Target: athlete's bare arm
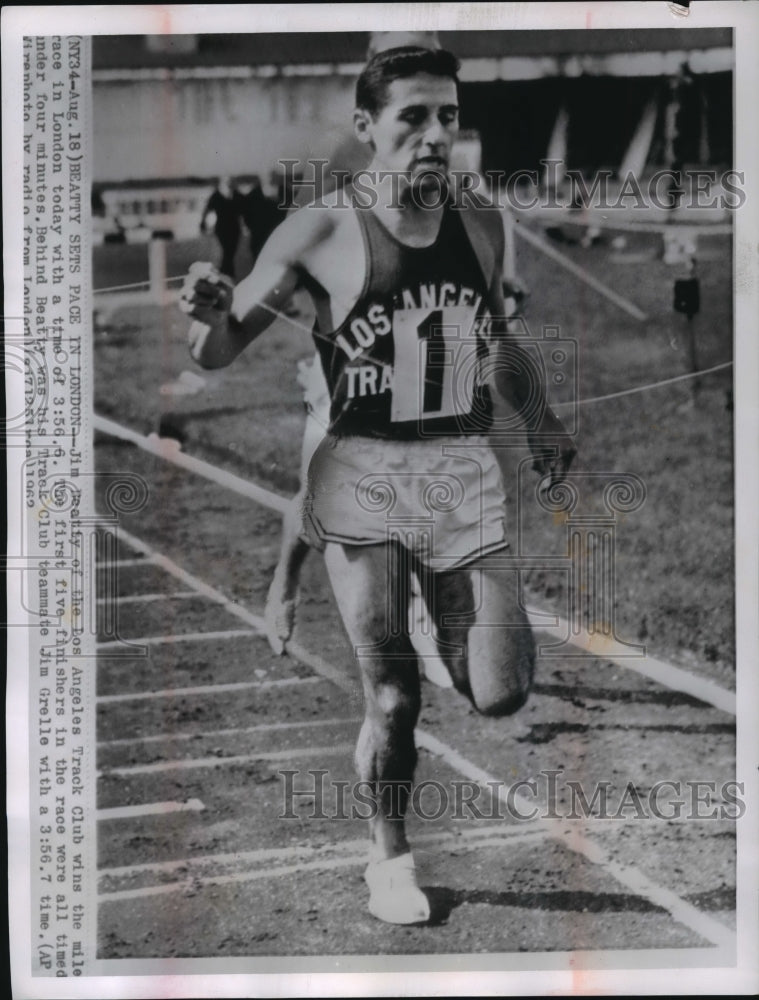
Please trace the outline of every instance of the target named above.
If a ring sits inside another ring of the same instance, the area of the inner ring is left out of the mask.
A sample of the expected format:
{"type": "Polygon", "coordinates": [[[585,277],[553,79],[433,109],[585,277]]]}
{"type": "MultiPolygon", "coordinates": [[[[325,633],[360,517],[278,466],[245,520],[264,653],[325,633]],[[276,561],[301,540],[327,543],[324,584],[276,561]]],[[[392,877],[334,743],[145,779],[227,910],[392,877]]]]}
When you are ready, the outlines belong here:
{"type": "Polygon", "coordinates": [[[216,368],[228,365],[279,316],[297,288],[306,287],[313,298],[321,329],[329,330],[340,324],[360,293],[364,275],[364,255],[360,232],[353,211],[340,211],[325,201],[323,207],[308,207],[298,210],[277,228],[264,246],[252,272],[236,287],[208,263],[193,265],[183,287],[179,306],[198,321],[190,332],[190,351],[195,361],[205,368],[216,368]]]}
{"type": "Polygon", "coordinates": [[[518,339],[510,330],[505,320],[507,313],[502,286],[504,232],[499,213],[487,209],[478,211],[477,218],[495,252],[496,262],[489,292],[489,304],[491,315],[496,318],[499,355],[496,366],[495,383],[497,391],[518,413],[535,412],[540,418],[527,428],[529,445],[534,457],[533,468],[541,474],[551,473],[551,482],[556,483],[564,477],[577,451],[575,443],[560,420],[547,404],[544,383],[533,376],[534,368],[518,339]]]}

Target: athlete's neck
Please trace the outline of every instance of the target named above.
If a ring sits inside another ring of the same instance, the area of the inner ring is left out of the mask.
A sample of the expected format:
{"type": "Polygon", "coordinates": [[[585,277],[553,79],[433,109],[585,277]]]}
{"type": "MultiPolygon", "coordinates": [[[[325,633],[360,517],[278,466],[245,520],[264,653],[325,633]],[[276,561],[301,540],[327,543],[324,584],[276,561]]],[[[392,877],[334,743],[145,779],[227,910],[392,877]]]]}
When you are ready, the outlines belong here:
{"type": "Polygon", "coordinates": [[[436,241],[442,221],[447,190],[445,182],[422,186],[397,173],[373,171],[371,166],[365,174],[371,179],[371,184],[362,184],[362,200],[374,213],[390,233],[400,242],[410,247],[421,248],[432,245],[436,241]]]}

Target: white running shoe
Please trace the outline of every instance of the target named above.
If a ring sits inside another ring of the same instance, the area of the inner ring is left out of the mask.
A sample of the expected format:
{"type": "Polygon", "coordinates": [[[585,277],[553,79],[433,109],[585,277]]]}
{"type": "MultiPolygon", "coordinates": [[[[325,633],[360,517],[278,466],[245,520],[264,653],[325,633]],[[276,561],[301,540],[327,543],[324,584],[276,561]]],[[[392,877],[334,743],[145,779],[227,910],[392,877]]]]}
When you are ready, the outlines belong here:
{"type": "Polygon", "coordinates": [[[370,863],[366,869],[364,877],[370,891],[369,910],[372,915],[385,922],[397,924],[413,924],[427,922],[430,917],[430,909],[428,899],[417,885],[412,854],[410,852],[393,858],[370,863]]]}
{"type": "Polygon", "coordinates": [[[177,378],[162,385],[159,390],[161,395],[179,396],[196,394],[206,387],[206,379],[191,371],[183,371],[177,378]]]}

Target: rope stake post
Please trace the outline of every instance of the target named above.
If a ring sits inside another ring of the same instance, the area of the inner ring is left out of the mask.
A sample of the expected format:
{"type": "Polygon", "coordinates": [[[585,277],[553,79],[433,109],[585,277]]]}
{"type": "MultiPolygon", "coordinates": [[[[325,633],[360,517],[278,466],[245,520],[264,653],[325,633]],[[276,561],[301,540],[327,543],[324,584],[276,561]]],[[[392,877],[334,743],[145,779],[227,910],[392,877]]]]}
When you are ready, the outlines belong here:
{"type": "Polygon", "coordinates": [[[152,301],[160,305],[165,303],[165,290],[167,279],[167,256],[166,247],[169,236],[162,232],[154,232],[152,236],[149,245],[148,255],[150,296],[152,301]]]}
{"type": "MultiPolygon", "coordinates": [[[[691,273],[688,277],[676,279],[674,285],[674,310],[683,314],[687,317],[688,348],[690,367],[690,372],[693,376],[699,373],[698,359],[694,319],[700,308],[700,287],[699,280],[695,273],[695,260],[691,265],[691,273]]],[[[700,378],[694,377],[691,383],[691,390],[694,401],[701,384],[700,378]]]]}

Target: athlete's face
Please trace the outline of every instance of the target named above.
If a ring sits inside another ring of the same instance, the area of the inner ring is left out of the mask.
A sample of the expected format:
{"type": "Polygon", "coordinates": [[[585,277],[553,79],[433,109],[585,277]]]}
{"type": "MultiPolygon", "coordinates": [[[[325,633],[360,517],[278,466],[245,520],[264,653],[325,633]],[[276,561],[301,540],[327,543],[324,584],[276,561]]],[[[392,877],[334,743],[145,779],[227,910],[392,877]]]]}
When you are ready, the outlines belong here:
{"type": "Polygon", "coordinates": [[[357,134],[362,141],[371,143],[374,149],[374,165],[377,169],[410,174],[412,183],[424,183],[424,174],[447,176],[453,144],[458,132],[458,105],[456,84],[452,79],[421,73],[409,78],[393,80],[388,86],[388,100],[375,119],[359,111],[356,120],[357,134]]]}

